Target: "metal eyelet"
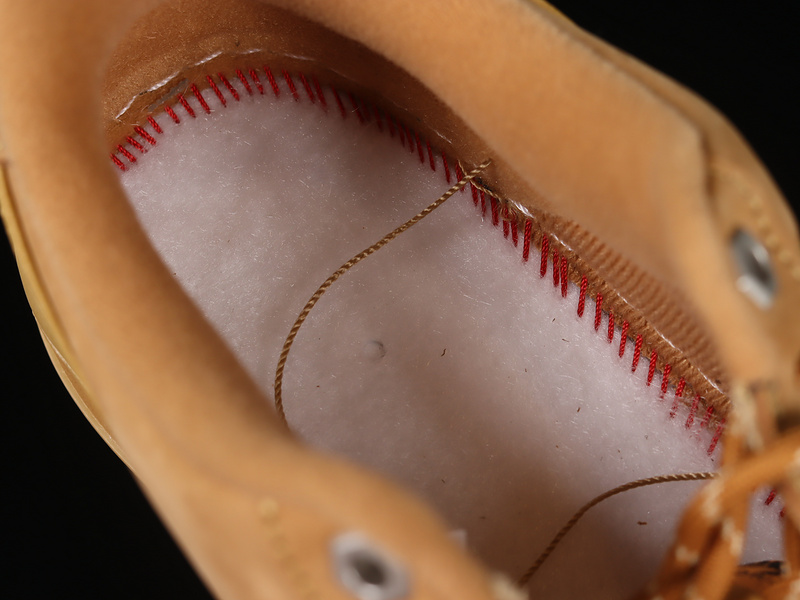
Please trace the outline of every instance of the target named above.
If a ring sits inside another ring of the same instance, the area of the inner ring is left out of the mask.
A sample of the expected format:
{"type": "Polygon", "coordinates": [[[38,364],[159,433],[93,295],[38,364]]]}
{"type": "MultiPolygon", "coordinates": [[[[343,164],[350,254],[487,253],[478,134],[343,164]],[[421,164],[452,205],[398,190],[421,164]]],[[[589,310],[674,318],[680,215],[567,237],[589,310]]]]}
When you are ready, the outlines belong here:
{"type": "Polygon", "coordinates": [[[379,549],[368,539],[360,533],[348,532],[335,538],[331,545],[331,550],[334,570],[341,583],[359,600],[399,600],[409,594],[409,578],[405,570],[385,553],[379,549]]]}
{"type": "Polygon", "coordinates": [[[760,308],[765,310],[771,307],[774,301],[777,290],[777,281],[768,250],[764,246],[764,245],[746,231],[739,229],[733,235],[731,239],[731,249],[739,274],[736,283],[737,288],[746,295],[760,308]]]}

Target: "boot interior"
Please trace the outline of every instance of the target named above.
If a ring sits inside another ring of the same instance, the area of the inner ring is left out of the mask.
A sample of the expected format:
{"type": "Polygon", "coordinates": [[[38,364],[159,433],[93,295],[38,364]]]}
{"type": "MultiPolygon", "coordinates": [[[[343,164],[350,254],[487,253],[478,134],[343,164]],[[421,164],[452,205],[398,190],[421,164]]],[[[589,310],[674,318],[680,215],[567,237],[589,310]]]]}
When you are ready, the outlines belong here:
{"type": "MultiPolygon", "coordinates": [[[[725,376],[700,329],[666,284],[656,294],[675,331],[693,333],[668,337],[643,304],[622,296],[592,268],[599,257],[574,250],[590,233],[546,209],[548,203],[508,166],[498,161],[435,212],[336,282],[303,325],[287,366],[284,390],[288,425],[304,442],[378,471],[421,496],[441,514],[468,549],[493,568],[518,578],[569,516],[592,497],[628,481],[665,473],[715,470],[718,463],[720,424],[725,415],[725,376]]],[[[493,155],[491,148],[454,112],[411,75],[364,46],[283,9],[243,0],[210,3],[186,0],[165,3],[136,24],[114,54],[105,74],[103,105],[107,146],[139,220],[166,264],[272,402],[274,369],[285,337],[302,306],[331,272],[443,194],[462,174],[493,155]]],[[[596,509],[563,543],[530,585],[531,597],[544,593],[570,597],[616,597],[639,590],[658,564],[682,509],[699,484],[676,483],[627,493],[596,509]]],[[[757,500],[746,560],[777,558],[778,509],[757,500]]],[[[620,260],[632,279],[648,277],[633,264],[620,260]]]]}

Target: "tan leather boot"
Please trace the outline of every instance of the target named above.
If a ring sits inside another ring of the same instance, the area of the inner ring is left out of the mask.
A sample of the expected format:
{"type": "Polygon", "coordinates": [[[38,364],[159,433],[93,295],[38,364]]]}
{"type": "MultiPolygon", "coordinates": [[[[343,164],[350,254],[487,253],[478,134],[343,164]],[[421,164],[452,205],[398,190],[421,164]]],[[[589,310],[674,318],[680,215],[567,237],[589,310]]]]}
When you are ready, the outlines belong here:
{"type": "Polygon", "coordinates": [[[701,588],[704,597],[719,597],[731,587],[748,493],[763,485],[775,485],[785,499],[789,568],[768,582],[776,595],[787,591],[796,557],[796,431],[800,334],[796,311],[800,270],[796,229],[774,185],[735,132],[695,97],[587,35],[545,6],[507,3],[353,4],[310,2],[299,7],[234,1],[212,5],[159,3],[124,8],[89,2],[74,8],[51,2],[5,7],[0,64],[0,128],[4,157],[4,216],[30,299],[52,357],[71,393],[100,433],[139,477],[152,501],[209,585],[220,597],[499,597],[512,593],[447,538],[444,526],[417,499],[360,469],[310,451],[285,431],[259,389],[162,263],[135,219],[113,169],[131,166],[129,144],[149,143],[148,117],[168,115],[183,81],[195,82],[198,100],[225,82],[210,75],[238,71],[243,55],[259,65],[266,56],[287,73],[301,62],[310,81],[359,94],[374,103],[393,101],[401,120],[468,168],[492,158],[479,183],[515,226],[534,222],[533,243],[558,251],[558,276],[619,321],[638,324],[637,356],[651,357],[651,374],[689,398],[699,398],[715,429],[727,420],[725,476],[701,495],[651,593],[680,594],[701,588]],[[514,103],[495,92],[520,72],[537,72],[536,82],[514,78],[514,103]],[[39,56],[19,57],[16,49],[32,38],[42,39],[39,56]],[[34,83],[26,78],[39,60],[49,65],[53,75],[34,83]],[[408,31],[420,32],[428,44],[408,44],[408,31]],[[458,28],[441,28],[450,19],[458,28]]]}

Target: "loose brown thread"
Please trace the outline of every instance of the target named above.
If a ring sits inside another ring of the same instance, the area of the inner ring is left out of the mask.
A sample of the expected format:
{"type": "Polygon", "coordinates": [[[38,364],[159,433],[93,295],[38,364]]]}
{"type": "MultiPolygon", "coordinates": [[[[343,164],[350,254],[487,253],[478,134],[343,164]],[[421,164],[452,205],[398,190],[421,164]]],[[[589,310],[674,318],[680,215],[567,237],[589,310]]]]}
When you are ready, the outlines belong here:
{"type": "MultiPolygon", "coordinates": [[[[373,254],[430,214],[474,179],[492,163],[489,158],[469,172],[434,202],[371,246],[354,256],[328,277],[317,289],[304,306],[287,335],[277,364],[274,385],[274,399],[276,411],[285,427],[289,429],[283,403],[282,384],[286,363],[293,344],[301,327],[316,304],[334,282],[362,260],[373,254]]],[[[621,493],[642,487],[669,482],[706,480],[716,477],[716,473],[691,473],[656,476],[627,483],[601,494],[582,507],[575,514],[556,535],[534,563],[517,582],[520,587],[526,585],[567,534],[590,509],[607,499],[621,493]]]]}
{"type": "Polygon", "coordinates": [[[672,474],[646,478],[623,484],[596,497],[579,509],[558,532],[547,547],[539,556],[533,564],[520,578],[517,583],[521,587],[525,586],[552,553],[561,541],[586,513],[593,507],[607,499],[624,492],[647,486],[671,482],[708,480],[716,477],[717,473],[707,472],[698,472],[694,473],[672,474]]]}
{"type": "Polygon", "coordinates": [[[373,245],[359,253],[345,263],[322,283],[307,302],[294,323],[284,343],[277,365],[274,384],[274,397],[275,407],[281,421],[289,429],[288,422],[285,415],[282,393],[282,383],[285,367],[289,353],[300,328],[317,302],[336,280],[362,260],[373,254],[431,213],[486,169],[491,163],[491,159],[487,159],[477,167],[473,169],[435,201],[413,217],[389,233],[373,245]]]}

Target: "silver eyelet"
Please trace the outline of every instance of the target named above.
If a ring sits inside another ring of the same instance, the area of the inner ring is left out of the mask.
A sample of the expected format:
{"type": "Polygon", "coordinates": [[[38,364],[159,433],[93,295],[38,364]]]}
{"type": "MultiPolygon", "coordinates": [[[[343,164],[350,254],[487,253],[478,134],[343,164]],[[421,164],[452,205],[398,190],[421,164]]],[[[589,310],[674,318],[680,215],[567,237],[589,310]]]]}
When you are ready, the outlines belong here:
{"type": "Polygon", "coordinates": [[[347,590],[360,600],[398,600],[409,595],[409,578],[404,568],[397,563],[362,534],[355,532],[348,532],[336,537],[331,544],[331,550],[335,574],[347,590]]]}
{"type": "Polygon", "coordinates": [[[759,241],[744,230],[738,229],[731,238],[731,249],[739,274],[735,284],[741,293],[746,295],[760,308],[765,310],[771,307],[774,301],[777,290],[777,281],[768,250],[759,241]]]}

